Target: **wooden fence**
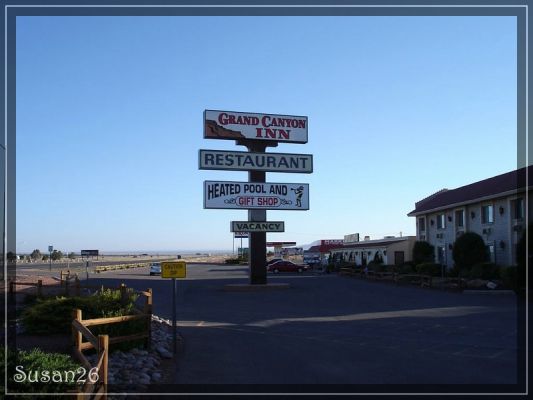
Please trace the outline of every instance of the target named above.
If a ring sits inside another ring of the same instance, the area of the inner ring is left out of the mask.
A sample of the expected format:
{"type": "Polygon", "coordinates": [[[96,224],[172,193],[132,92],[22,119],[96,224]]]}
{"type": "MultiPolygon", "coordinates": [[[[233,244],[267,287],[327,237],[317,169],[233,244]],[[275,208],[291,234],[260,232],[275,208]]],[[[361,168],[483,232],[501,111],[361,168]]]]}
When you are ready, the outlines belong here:
{"type": "MultiPolygon", "coordinates": [[[[132,291],[146,297],[143,309],[134,309],[135,315],[131,315],[106,318],[100,318],[84,320],[82,314],[82,310],[78,309],[73,311],[72,334],[74,343],[73,350],[74,355],[88,371],[96,371],[98,376],[98,381],[94,382],[88,381],[77,395],[77,399],[81,399],[85,396],[89,395],[91,399],[106,399],[108,374],[108,354],[110,345],[118,343],[144,339],[147,347],[150,348],[151,336],[151,325],[153,300],[152,289],[149,288],[145,291],[132,291]],[[88,327],[126,322],[135,320],[146,320],[145,328],[142,332],[130,335],[110,338],[108,335],[101,335],[95,336],[88,327]],[[98,350],[97,364],[93,367],[84,355],[82,350],[94,349],[98,350]],[[83,337],[87,340],[83,342],[83,337]]],[[[125,304],[128,299],[128,289],[125,284],[121,284],[119,288],[121,292],[121,303],[125,304]]]]}

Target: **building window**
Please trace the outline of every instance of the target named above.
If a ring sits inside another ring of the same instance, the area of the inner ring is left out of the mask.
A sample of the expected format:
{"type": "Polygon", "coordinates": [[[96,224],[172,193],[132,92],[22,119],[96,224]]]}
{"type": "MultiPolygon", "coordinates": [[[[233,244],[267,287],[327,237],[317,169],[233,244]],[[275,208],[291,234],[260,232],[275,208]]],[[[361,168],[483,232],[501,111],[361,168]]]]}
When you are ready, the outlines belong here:
{"type": "Polygon", "coordinates": [[[464,209],[460,210],[457,210],[455,213],[455,224],[456,228],[464,228],[464,217],[465,213],[464,209]]]}
{"type": "Polygon", "coordinates": [[[419,232],[425,232],[425,219],[426,218],[422,217],[418,219],[419,223],[419,232]]]}
{"type": "Polygon", "coordinates": [[[511,201],[511,206],[512,218],[515,219],[523,219],[524,217],[524,199],[522,198],[518,198],[516,199],[511,201]]]}
{"type": "Polygon", "coordinates": [[[481,222],[484,224],[489,224],[494,222],[494,212],[493,205],[486,205],[481,207],[481,222]]]}
{"type": "Polygon", "coordinates": [[[438,215],[437,216],[437,228],[439,229],[443,229],[446,227],[445,214],[440,214],[438,215]]]}

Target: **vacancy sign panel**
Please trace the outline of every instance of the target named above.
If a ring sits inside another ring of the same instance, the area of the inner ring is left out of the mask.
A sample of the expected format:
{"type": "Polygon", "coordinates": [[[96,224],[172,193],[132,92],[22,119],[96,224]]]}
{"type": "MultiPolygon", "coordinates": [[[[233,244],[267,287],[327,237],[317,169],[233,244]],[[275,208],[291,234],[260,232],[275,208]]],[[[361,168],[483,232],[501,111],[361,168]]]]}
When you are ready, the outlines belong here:
{"type": "Polygon", "coordinates": [[[285,232],[284,221],[231,221],[231,232],[239,232],[243,231],[248,232],[285,232]]]}
{"type": "Polygon", "coordinates": [[[202,149],[199,152],[199,169],[204,170],[212,170],[257,171],[274,172],[297,173],[313,173],[313,156],[309,154],[269,153],[262,153],[234,151],[206,150],[202,149]]]}
{"type": "Polygon", "coordinates": [[[309,185],[301,183],[268,183],[246,182],[216,181],[204,181],[204,209],[260,209],[283,210],[309,210],[309,185]]]}
{"type": "Polygon", "coordinates": [[[297,116],[270,114],[245,113],[241,112],[211,110],[204,110],[204,138],[213,139],[242,140],[246,139],[251,140],[264,140],[291,143],[307,143],[308,139],[308,120],[306,116],[297,116]]]}

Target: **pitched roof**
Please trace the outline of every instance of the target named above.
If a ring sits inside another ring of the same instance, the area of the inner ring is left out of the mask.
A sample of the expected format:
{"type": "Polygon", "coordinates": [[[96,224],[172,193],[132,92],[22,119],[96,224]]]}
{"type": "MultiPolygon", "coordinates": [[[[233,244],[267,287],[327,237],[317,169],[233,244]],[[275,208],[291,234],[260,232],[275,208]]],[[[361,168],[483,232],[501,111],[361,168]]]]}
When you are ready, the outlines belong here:
{"type": "Polygon", "coordinates": [[[414,204],[416,208],[407,215],[412,216],[416,214],[433,210],[456,204],[468,202],[472,202],[478,199],[495,196],[526,187],[526,169],[530,177],[533,172],[533,165],[526,167],[483,180],[451,190],[444,189],[414,204]]]}

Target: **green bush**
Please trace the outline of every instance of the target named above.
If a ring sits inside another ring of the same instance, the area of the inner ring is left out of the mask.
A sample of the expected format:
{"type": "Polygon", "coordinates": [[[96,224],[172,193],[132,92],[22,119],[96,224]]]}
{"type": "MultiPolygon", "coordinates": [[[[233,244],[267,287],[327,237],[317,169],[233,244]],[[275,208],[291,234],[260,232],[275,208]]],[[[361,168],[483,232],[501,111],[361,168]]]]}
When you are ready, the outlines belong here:
{"type": "Polygon", "coordinates": [[[417,273],[424,275],[434,276],[434,277],[443,275],[442,274],[442,267],[440,264],[432,263],[421,263],[416,266],[416,269],[417,273]]]}
{"type": "MultiPolygon", "coordinates": [[[[63,393],[76,388],[76,380],[82,375],[81,366],[65,354],[53,353],[46,353],[39,349],[34,349],[30,351],[18,351],[8,348],[7,357],[7,363],[5,359],[5,347],[0,346],[0,375],[4,377],[7,369],[8,388],[10,392],[23,393],[63,393]],[[48,371],[48,378],[46,373],[43,371],[48,371]]],[[[16,399],[31,399],[36,398],[31,395],[23,396],[17,394],[16,399]]],[[[64,396],[59,396],[47,395],[45,399],[64,399],[64,396]]],[[[5,383],[3,378],[0,384],[0,393],[4,393],[6,389],[1,386],[5,383]]]]}
{"type": "MultiPolygon", "coordinates": [[[[27,332],[32,334],[43,335],[57,333],[69,334],[71,332],[72,314],[73,309],[82,309],[82,319],[89,319],[121,316],[133,314],[134,304],[139,296],[128,291],[128,298],[126,303],[122,306],[120,290],[105,289],[90,297],[60,297],[38,300],[35,305],[24,311],[22,321],[27,332]]],[[[131,335],[142,332],[145,328],[146,320],[135,320],[118,323],[94,326],[89,327],[91,331],[96,337],[100,334],[106,334],[112,337],[131,335]]],[[[142,345],[143,339],[134,341],[114,344],[112,350],[125,350],[142,345]]]]}
{"type": "Polygon", "coordinates": [[[45,299],[38,299],[34,305],[23,312],[22,317],[22,321],[28,333],[36,334],[67,333],[71,332],[72,312],[75,309],[81,309],[83,319],[111,317],[132,314],[135,302],[138,296],[129,294],[127,303],[122,305],[120,301],[120,290],[114,290],[106,289],[103,291],[99,291],[95,295],[87,297],[57,297],[45,299]]]}
{"type": "Polygon", "coordinates": [[[483,280],[498,279],[500,276],[500,267],[494,263],[488,262],[477,264],[472,267],[465,276],[472,279],[485,279],[483,280]]]}
{"type": "Polygon", "coordinates": [[[434,247],[429,243],[425,241],[416,241],[414,244],[412,253],[413,259],[414,264],[417,265],[423,263],[428,263],[433,262],[434,258],[434,247]]]}
{"type": "Polygon", "coordinates": [[[412,264],[408,263],[405,263],[398,267],[398,272],[401,274],[410,274],[414,273],[414,268],[412,264]]]}
{"type": "Polygon", "coordinates": [[[382,264],[378,262],[371,261],[368,265],[368,269],[369,271],[373,271],[377,273],[380,272],[384,272],[385,270],[385,265],[382,264]]]}
{"type": "Polygon", "coordinates": [[[482,237],[474,232],[467,232],[458,238],[453,246],[453,258],[455,265],[459,268],[462,277],[463,271],[469,269],[474,265],[486,262],[488,258],[486,247],[482,237]]]}

